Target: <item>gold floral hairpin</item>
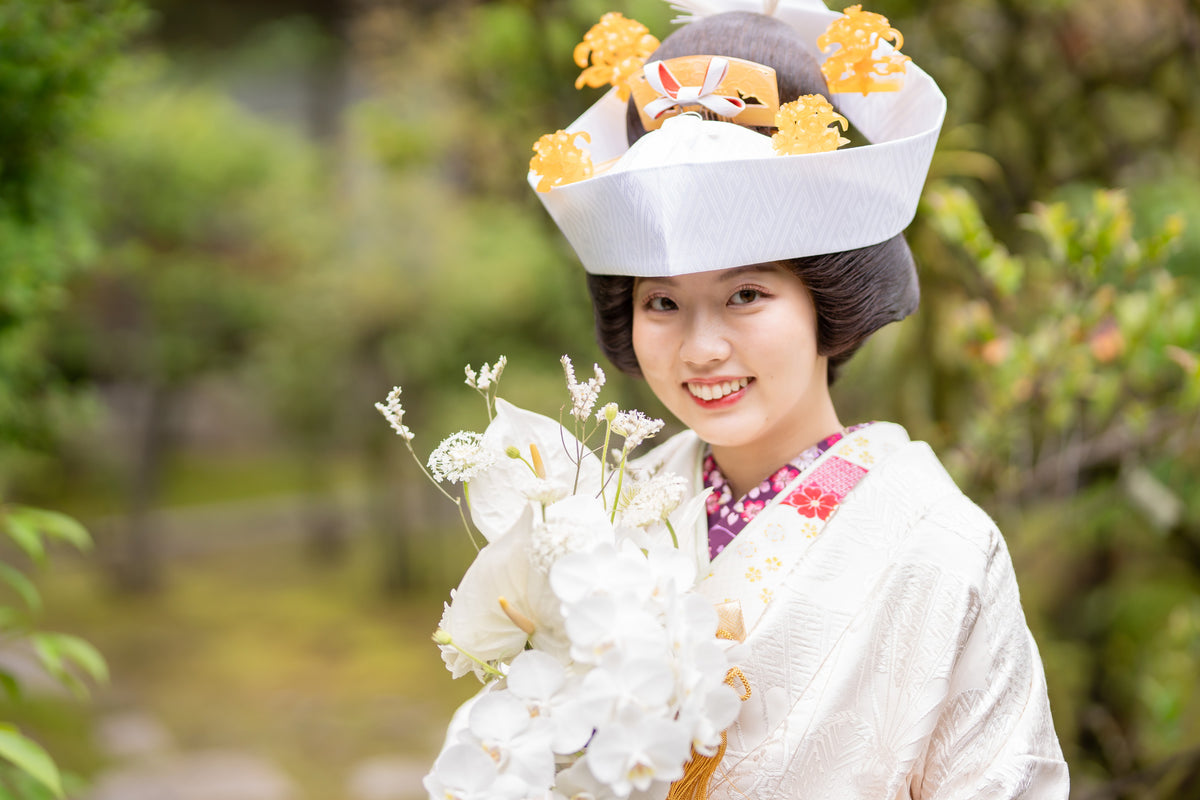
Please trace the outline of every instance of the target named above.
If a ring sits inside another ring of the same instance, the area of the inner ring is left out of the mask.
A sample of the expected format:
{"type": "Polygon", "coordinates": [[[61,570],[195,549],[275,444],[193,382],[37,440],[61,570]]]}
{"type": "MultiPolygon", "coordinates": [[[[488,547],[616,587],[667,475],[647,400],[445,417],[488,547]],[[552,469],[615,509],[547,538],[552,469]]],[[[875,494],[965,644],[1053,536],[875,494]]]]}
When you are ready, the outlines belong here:
{"type": "Polygon", "coordinates": [[[543,135],[532,147],[535,154],[530,163],[530,171],[539,176],[535,191],[546,192],[555,187],[572,183],[591,177],[594,170],[589,152],[578,145],[576,139],[581,137],[585,142],[590,142],[590,135],[582,131],[572,133],[560,130],[552,134],[543,135]]]}
{"type": "Polygon", "coordinates": [[[901,87],[906,64],[911,58],[898,53],[904,41],[901,32],[891,27],[886,17],[872,12],[863,12],[861,4],[845,8],[843,16],[835,20],[816,42],[823,53],[834,45],[838,45],[821,66],[831,93],[862,93],[898,91],[901,87]],[[887,42],[893,42],[892,47],[887,47],[887,42]]]}
{"type": "Polygon", "coordinates": [[[842,137],[834,124],[840,125],[844,131],[849,128],[846,118],[835,112],[831,103],[821,94],[802,95],[798,100],[780,106],[775,122],[778,132],[772,136],[773,149],[780,155],[790,155],[829,152],[849,142],[847,138],[842,137]]]}
{"type": "Polygon", "coordinates": [[[574,62],[584,70],[575,81],[575,88],[581,88],[585,85],[595,88],[610,84],[616,88],[621,101],[627,100],[630,94],[629,79],[640,72],[646,59],[661,43],[644,25],[617,12],[605,13],[574,49],[574,62]]]}

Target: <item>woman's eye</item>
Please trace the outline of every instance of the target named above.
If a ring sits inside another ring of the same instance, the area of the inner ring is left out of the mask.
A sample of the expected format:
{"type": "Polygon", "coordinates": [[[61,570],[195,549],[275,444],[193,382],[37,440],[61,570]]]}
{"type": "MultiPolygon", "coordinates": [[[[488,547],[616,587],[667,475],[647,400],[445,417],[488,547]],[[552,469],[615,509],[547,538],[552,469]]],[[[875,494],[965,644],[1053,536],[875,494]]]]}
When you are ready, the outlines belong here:
{"type": "Polygon", "coordinates": [[[667,311],[676,309],[676,304],[670,298],[663,296],[654,296],[645,300],[645,307],[653,311],[667,311]]]}
{"type": "Polygon", "coordinates": [[[753,302],[762,296],[762,292],[758,289],[746,288],[738,291],[730,298],[730,303],[736,305],[748,304],[753,302]]]}

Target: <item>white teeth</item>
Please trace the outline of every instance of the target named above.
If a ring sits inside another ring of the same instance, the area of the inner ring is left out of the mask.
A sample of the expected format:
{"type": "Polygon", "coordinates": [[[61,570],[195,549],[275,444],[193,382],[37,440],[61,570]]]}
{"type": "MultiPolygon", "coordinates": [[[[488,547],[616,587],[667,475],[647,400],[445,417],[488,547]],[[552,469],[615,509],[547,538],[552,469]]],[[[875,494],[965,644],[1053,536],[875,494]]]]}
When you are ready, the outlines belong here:
{"type": "Polygon", "coordinates": [[[710,401],[719,399],[746,387],[750,381],[747,377],[734,381],[726,381],[719,384],[700,384],[688,383],[687,387],[690,393],[701,399],[710,401]]]}

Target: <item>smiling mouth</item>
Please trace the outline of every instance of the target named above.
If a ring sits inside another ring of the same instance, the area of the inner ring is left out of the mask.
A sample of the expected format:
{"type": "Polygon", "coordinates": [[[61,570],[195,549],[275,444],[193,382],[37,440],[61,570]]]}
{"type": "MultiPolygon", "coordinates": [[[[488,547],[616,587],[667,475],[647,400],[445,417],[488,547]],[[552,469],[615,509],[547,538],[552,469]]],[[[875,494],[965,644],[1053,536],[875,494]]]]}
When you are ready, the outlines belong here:
{"type": "Polygon", "coordinates": [[[751,378],[741,378],[741,379],[712,384],[706,383],[696,383],[690,382],[686,383],[686,387],[690,394],[699,399],[707,401],[718,400],[743,389],[749,384],[751,378]]]}

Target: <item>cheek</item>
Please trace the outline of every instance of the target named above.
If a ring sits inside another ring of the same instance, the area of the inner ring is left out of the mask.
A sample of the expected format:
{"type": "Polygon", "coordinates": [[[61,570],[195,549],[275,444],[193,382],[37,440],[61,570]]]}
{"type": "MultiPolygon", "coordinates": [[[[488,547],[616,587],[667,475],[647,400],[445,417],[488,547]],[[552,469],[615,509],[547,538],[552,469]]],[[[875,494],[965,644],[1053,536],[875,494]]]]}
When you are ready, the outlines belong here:
{"type": "Polygon", "coordinates": [[[635,311],[632,322],[632,345],[640,366],[644,372],[653,366],[654,356],[657,349],[653,343],[652,328],[644,322],[639,314],[635,311]]]}

